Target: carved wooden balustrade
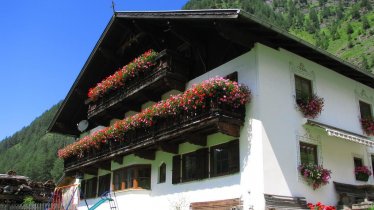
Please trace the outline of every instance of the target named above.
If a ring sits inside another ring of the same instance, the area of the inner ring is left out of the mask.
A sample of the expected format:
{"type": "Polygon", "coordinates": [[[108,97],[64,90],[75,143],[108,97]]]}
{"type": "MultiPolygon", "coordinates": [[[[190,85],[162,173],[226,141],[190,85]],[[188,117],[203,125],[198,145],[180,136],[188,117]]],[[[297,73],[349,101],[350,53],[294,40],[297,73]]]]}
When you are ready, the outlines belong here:
{"type": "MultiPolygon", "coordinates": [[[[165,146],[176,145],[187,141],[195,144],[199,144],[203,145],[204,143],[198,141],[205,138],[205,140],[207,135],[219,132],[230,136],[239,137],[240,129],[244,122],[245,111],[245,107],[234,109],[223,106],[206,108],[202,110],[196,110],[180,114],[175,117],[160,119],[150,128],[140,128],[132,131],[126,132],[125,136],[120,140],[113,139],[101,145],[99,149],[91,149],[82,153],[81,155],[67,158],[64,162],[65,172],[70,172],[82,170],[83,168],[92,166],[97,167],[110,167],[110,161],[120,158],[127,154],[142,152],[147,155],[151,154],[152,152],[165,146]]],[[[153,157],[146,156],[148,159],[153,157]]]]}
{"type": "Polygon", "coordinates": [[[151,69],[141,73],[131,80],[127,82],[125,86],[119,89],[113,91],[107,94],[96,101],[87,101],[88,107],[88,119],[93,119],[99,121],[105,121],[108,116],[123,116],[124,112],[131,110],[139,111],[140,107],[135,106],[150,101],[156,101],[160,99],[162,94],[173,89],[181,91],[184,91],[186,82],[188,77],[188,63],[184,58],[173,52],[165,49],[164,51],[160,52],[155,61],[156,65],[151,69]]]}

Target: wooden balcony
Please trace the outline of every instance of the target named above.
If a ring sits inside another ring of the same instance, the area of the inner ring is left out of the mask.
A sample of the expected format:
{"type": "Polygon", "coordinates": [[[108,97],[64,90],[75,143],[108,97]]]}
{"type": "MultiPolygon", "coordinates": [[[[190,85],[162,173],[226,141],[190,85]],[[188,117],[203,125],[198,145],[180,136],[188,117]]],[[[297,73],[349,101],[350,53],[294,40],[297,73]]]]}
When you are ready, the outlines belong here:
{"type": "Polygon", "coordinates": [[[65,159],[64,165],[66,174],[81,171],[94,174],[99,167],[110,171],[110,161],[114,160],[121,163],[123,156],[132,153],[140,157],[153,160],[155,157],[155,151],[158,150],[178,154],[178,144],[185,142],[205,146],[207,135],[219,132],[230,136],[239,137],[240,133],[240,127],[244,124],[245,109],[244,107],[234,110],[229,110],[224,107],[200,110],[198,112],[182,114],[170,119],[159,119],[152,128],[146,129],[143,128],[126,133],[123,141],[118,141],[114,140],[108,141],[109,143],[102,145],[100,149],[92,149],[83,153],[80,158],[76,156],[65,159]]]}
{"type": "Polygon", "coordinates": [[[179,55],[168,50],[163,50],[156,59],[156,66],[145,74],[144,73],[129,82],[122,88],[114,91],[95,101],[87,101],[88,105],[88,119],[98,122],[101,124],[107,124],[110,119],[117,118],[123,118],[125,112],[132,110],[135,111],[140,111],[140,106],[136,106],[144,103],[148,101],[159,101],[164,93],[173,89],[181,91],[184,91],[189,71],[188,62],[179,55]]]}

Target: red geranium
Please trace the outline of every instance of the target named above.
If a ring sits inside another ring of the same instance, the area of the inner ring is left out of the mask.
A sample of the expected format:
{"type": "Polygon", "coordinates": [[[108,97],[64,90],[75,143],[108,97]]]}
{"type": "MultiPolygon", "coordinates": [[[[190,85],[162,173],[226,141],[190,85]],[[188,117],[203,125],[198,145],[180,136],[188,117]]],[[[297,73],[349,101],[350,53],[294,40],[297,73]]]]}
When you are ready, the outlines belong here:
{"type": "Polygon", "coordinates": [[[298,168],[301,174],[306,181],[307,181],[308,185],[312,186],[313,190],[315,190],[324,185],[328,184],[331,177],[331,171],[327,169],[324,169],[322,166],[310,163],[308,164],[300,164],[298,168]]]}
{"type": "Polygon", "coordinates": [[[159,102],[137,114],[120,121],[118,121],[113,125],[96,132],[93,134],[82,138],[76,142],[58,151],[58,156],[61,158],[67,158],[73,156],[79,156],[86,150],[90,148],[99,148],[101,144],[106,143],[111,140],[118,141],[125,141],[124,136],[126,132],[140,128],[148,128],[154,125],[158,118],[163,118],[174,117],[181,113],[194,113],[199,109],[204,109],[208,106],[223,106],[235,109],[245,105],[250,99],[250,91],[244,86],[240,85],[236,82],[221,78],[214,78],[205,81],[200,84],[194,86],[183,93],[178,95],[172,96],[168,99],[159,102]]]}
{"type": "Polygon", "coordinates": [[[364,118],[360,119],[360,120],[362,128],[365,133],[366,134],[370,136],[373,136],[374,134],[374,120],[371,118],[364,118]]]}
{"type": "Polygon", "coordinates": [[[129,80],[133,79],[139,75],[139,73],[143,72],[150,69],[156,65],[155,59],[158,55],[158,53],[151,49],[150,49],[138,57],[128,64],[124,66],[118,70],[113,74],[109,76],[100,82],[94,87],[89,89],[88,98],[95,102],[98,99],[111,91],[118,89],[126,85],[129,80]]]}
{"type": "Polygon", "coordinates": [[[314,118],[318,116],[321,112],[323,108],[324,104],[324,99],[319,97],[315,95],[314,94],[311,98],[299,99],[297,101],[298,106],[300,111],[302,112],[305,117],[310,118],[314,118]]]}
{"type": "Polygon", "coordinates": [[[357,168],[356,166],[354,173],[355,171],[356,176],[358,174],[365,174],[369,176],[372,174],[371,170],[366,166],[359,166],[357,168]]]}
{"type": "Polygon", "coordinates": [[[310,209],[311,210],[333,210],[337,209],[333,206],[330,206],[324,205],[320,202],[318,202],[318,203],[314,205],[315,204],[309,203],[307,204],[310,209]]]}

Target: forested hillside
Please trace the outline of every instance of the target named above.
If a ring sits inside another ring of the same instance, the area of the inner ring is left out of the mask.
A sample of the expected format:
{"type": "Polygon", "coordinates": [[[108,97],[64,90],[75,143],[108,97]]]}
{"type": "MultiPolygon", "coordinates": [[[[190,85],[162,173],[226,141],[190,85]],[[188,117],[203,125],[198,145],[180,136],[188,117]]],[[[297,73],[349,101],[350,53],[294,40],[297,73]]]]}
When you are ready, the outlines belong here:
{"type": "Polygon", "coordinates": [[[57,150],[67,144],[72,142],[74,139],[65,136],[54,134],[46,134],[46,131],[60,104],[54,106],[37,118],[28,126],[23,128],[10,137],[6,138],[0,142],[0,173],[5,173],[9,170],[15,170],[19,174],[28,176],[34,180],[41,181],[52,179],[56,180],[61,177],[63,168],[63,162],[57,159],[57,150]]]}
{"type": "Polygon", "coordinates": [[[370,72],[374,72],[374,0],[271,0],[190,0],[182,9],[236,8],[240,8],[285,30],[309,42],[370,72]]]}

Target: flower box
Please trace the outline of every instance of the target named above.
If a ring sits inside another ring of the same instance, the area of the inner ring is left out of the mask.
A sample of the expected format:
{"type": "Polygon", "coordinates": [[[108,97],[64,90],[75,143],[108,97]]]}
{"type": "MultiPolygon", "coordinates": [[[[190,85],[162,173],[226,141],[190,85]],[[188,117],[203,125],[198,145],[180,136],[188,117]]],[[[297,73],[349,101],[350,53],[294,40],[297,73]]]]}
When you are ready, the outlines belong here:
{"type": "Polygon", "coordinates": [[[181,136],[203,133],[205,134],[219,132],[238,137],[239,130],[244,120],[245,110],[245,105],[250,99],[250,93],[248,89],[234,82],[220,78],[214,78],[203,82],[194,86],[182,94],[172,96],[168,99],[159,102],[137,114],[117,122],[113,125],[103,129],[83,138],[72,144],[67,146],[59,151],[59,157],[70,161],[65,161],[66,165],[75,164],[70,162],[83,162],[89,159],[100,159],[100,156],[109,158],[122,153],[127,153],[135,149],[142,148],[153,144],[158,141],[166,141],[181,138],[181,136]]]}
{"type": "Polygon", "coordinates": [[[304,117],[313,119],[317,117],[321,112],[323,109],[324,103],[324,99],[319,97],[315,95],[314,95],[310,98],[302,99],[298,99],[297,102],[298,107],[301,112],[303,113],[304,117]]]}
{"type": "MultiPolygon", "coordinates": [[[[107,90],[96,94],[93,98],[90,93],[87,95],[91,96],[86,102],[88,105],[88,118],[91,119],[96,117],[105,111],[115,110],[116,112],[123,113],[131,109],[132,104],[141,104],[145,102],[161,96],[164,93],[172,89],[183,91],[185,83],[187,80],[188,67],[188,62],[180,56],[172,51],[168,50],[164,50],[152,59],[152,65],[147,65],[143,70],[139,70],[136,74],[132,74],[124,83],[116,82],[108,82],[115,74],[111,75],[100,83],[119,83],[122,85],[117,85],[111,88],[105,88],[107,90]]],[[[124,68],[131,64],[131,63],[123,67],[124,68]]],[[[91,88],[89,92],[93,92],[91,88]]]]}
{"type": "Polygon", "coordinates": [[[366,166],[358,166],[357,168],[356,166],[354,173],[355,171],[355,176],[356,180],[361,181],[367,182],[369,178],[370,175],[372,174],[370,169],[366,166]]]}
{"type": "Polygon", "coordinates": [[[298,168],[301,174],[305,181],[307,181],[308,185],[312,186],[313,190],[315,190],[319,188],[324,185],[328,184],[331,177],[331,171],[323,168],[323,167],[318,165],[309,163],[310,164],[301,164],[298,168]]]}
{"type": "Polygon", "coordinates": [[[360,119],[361,126],[365,134],[369,136],[373,136],[374,134],[374,120],[371,118],[362,118],[364,119],[360,119]]]}
{"type": "Polygon", "coordinates": [[[361,181],[367,182],[369,178],[369,175],[365,173],[359,173],[354,176],[356,176],[356,180],[361,181]]]}

